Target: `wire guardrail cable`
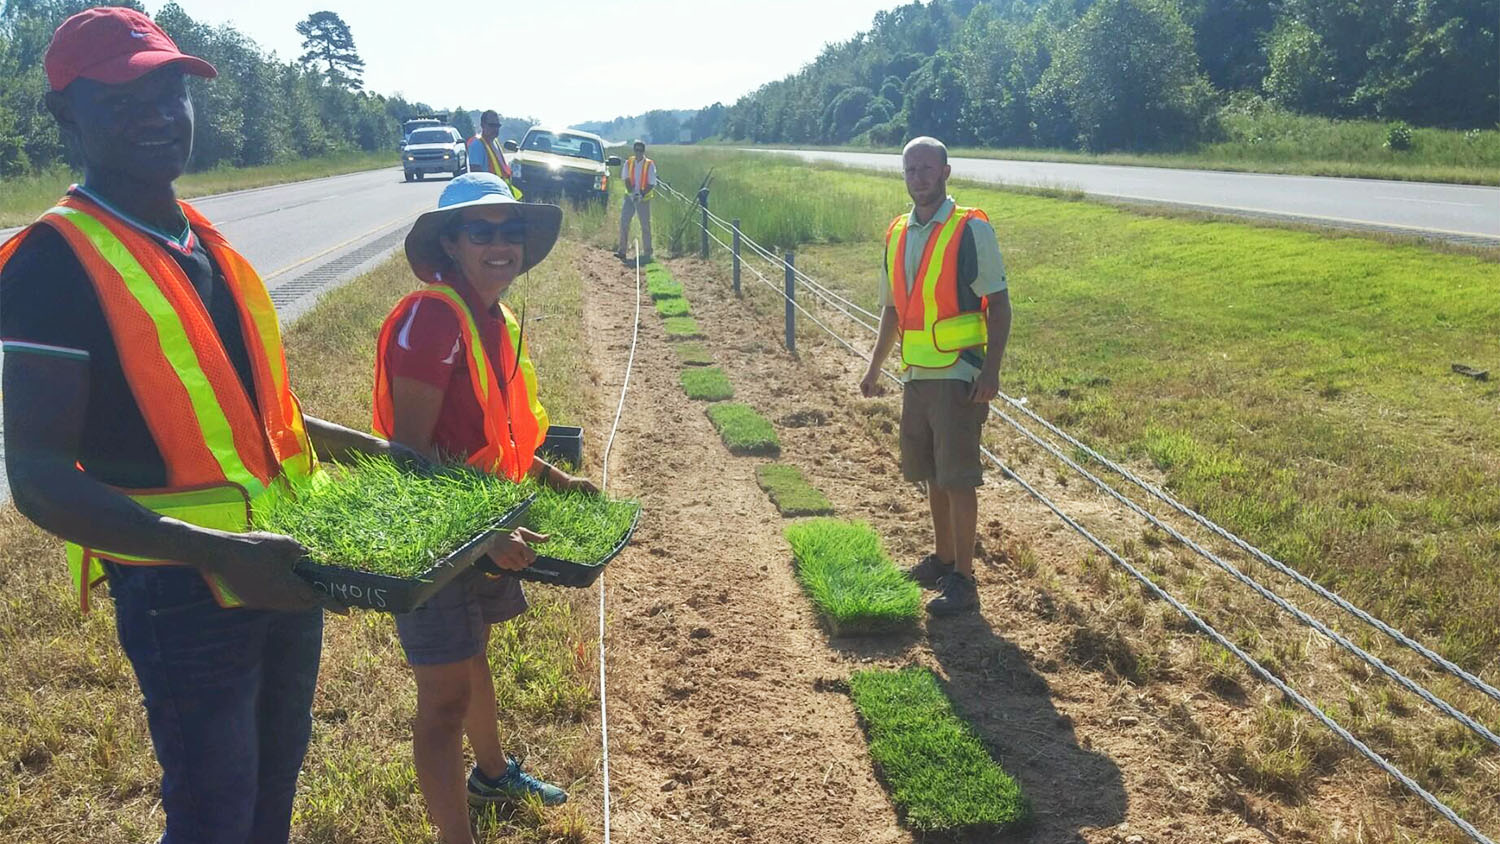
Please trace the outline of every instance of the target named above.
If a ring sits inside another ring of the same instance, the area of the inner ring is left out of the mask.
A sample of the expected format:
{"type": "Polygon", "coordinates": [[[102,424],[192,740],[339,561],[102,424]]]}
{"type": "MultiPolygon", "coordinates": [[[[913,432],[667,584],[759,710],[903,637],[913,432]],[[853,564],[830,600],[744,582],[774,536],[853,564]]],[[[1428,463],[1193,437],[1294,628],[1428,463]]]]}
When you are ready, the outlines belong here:
{"type": "MultiPolygon", "coordinates": [[[[1372,627],[1493,700],[1500,702],[1500,691],[1491,685],[1288,565],[1278,560],[1179,501],[1174,497],[1107,458],[1027,407],[1025,403],[1002,392],[998,398],[1021,412],[1094,460],[1143,490],[1149,495],[1181,513],[1240,549],[1372,627]]],[[[826,301],[833,295],[846,306],[828,302],[857,325],[872,333],[878,333],[878,329],[849,313],[849,307],[878,323],[878,316],[812,279],[801,270],[770,253],[753,239],[741,233],[742,241],[771,263],[792,269],[794,275],[806,281],[810,289],[826,301]]],[[[1494,734],[1486,730],[1479,733],[1493,744],[1498,742],[1494,734]]],[[[1443,705],[1434,702],[1421,691],[1408,688],[1442,710],[1443,705]]],[[[1080,470],[1099,487],[1108,491],[1109,486],[1080,470]]],[[[996,413],[1013,425],[1017,424],[1002,413],[996,413]]],[[[709,211],[709,216],[723,224],[721,219],[709,211]]],[[[1365,661],[1385,673],[1385,669],[1365,661]]],[[[673,190],[677,197],[687,199],[673,190]]],[[[1218,559],[1210,558],[1218,566],[1218,559]]]]}
{"type": "MultiPolygon", "coordinates": [[[[1186,618],[1199,630],[1242,662],[1256,675],[1267,682],[1385,773],[1394,778],[1436,812],[1479,844],[1496,844],[1493,841],[1377,752],[1367,746],[1313,703],[1267,669],[1177,599],[1139,570],[1061,509],[1045,495],[1025,481],[987,448],[981,447],[982,454],[999,468],[1003,475],[1010,478],[1123,569],[1156,596],[1186,618]]],[[[1170,532],[1181,541],[1205,555],[1209,553],[1157,520],[1133,502],[1118,493],[1049,444],[991,405],[991,412],[1000,416],[1061,459],[1138,512],[1170,532]]],[[[746,264],[760,281],[784,298],[788,298],[796,309],[805,315],[827,334],[858,357],[868,362],[871,358],[870,354],[859,350],[843,337],[815,317],[751,265],[746,264]]],[[[1274,597],[1276,603],[1284,609],[1307,619],[1306,623],[1326,628],[1244,574],[1224,563],[1241,582],[1264,591],[1263,597],[1274,597]]],[[[1445,705],[1433,696],[1423,695],[1415,683],[1403,677],[1407,681],[1403,685],[1422,696],[1440,709],[1445,705]]],[[[1494,735],[1458,712],[1458,719],[1493,741],[1494,735]]],[[[710,232],[709,237],[726,250],[733,249],[710,232]]],[[[900,383],[896,377],[882,367],[881,372],[887,379],[900,383]]],[[[1399,678],[1399,673],[1386,667],[1387,671],[1399,678]]],[[[1338,637],[1331,630],[1324,635],[1338,637]]],[[[678,192],[670,192],[685,200],[678,192]]],[[[1383,666],[1377,658],[1369,658],[1383,666]]],[[[1347,646],[1358,651],[1352,643],[1347,646]]]]}

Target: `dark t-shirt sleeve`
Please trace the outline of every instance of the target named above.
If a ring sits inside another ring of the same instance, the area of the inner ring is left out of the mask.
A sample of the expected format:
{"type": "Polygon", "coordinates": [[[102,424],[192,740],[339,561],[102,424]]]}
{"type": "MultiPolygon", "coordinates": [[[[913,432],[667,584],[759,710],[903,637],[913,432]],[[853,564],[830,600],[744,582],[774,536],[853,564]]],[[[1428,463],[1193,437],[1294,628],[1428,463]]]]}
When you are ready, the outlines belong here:
{"type": "Polygon", "coordinates": [[[81,264],[62,236],[49,226],[40,225],[33,228],[0,274],[0,337],[9,342],[31,343],[82,351],[94,356],[100,352],[99,344],[112,342],[106,319],[94,288],[81,264]]]}

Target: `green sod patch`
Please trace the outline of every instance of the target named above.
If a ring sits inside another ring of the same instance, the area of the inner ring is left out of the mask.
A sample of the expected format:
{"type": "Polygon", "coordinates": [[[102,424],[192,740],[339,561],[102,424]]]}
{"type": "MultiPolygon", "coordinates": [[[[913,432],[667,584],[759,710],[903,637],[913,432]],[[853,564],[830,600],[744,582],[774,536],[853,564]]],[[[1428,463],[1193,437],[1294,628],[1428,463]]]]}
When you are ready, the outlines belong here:
{"type": "Polygon", "coordinates": [[[669,271],[657,264],[647,265],[645,271],[648,294],[654,299],[680,297],[684,294],[682,285],[674,280],[669,271]]]}
{"type": "Polygon", "coordinates": [[[676,350],[681,364],[685,366],[707,366],[713,364],[713,358],[701,344],[688,342],[677,345],[676,350]]]}
{"type": "Polygon", "coordinates": [[[690,315],[690,306],[687,299],[680,297],[673,297],[655,299],[655,307],[660,316],[667,317],[684,317],[690,315]]]}
{"type": "Polygon", "coordinates": [[[699,339],[703,336],[695,319],[689,316],[666,317],[663,322],[668,339],[699,339]]]}
{"type": "Polygon", "coordinates": [[[470,539],[493,526],[499,518],[531,493],[527,487],[461,466],[445,467],[431,474],[409,473],[387,459],[360,456],[348,465],[331,465],[326,472],[298,485],[293,492],[269,495],[253,509],[253,526],[258,530],[288,535],[305,545],[313,562],[401,577],[417,577],[470,539]]]}
{"type": "Polygon", "coordinates": [[[531,483],[529,487],[538,493],[527,513],[525,526],[536,532],[548,535],[548,541],[534,546],[537,553],[556,559],[588,565],[600,564],[626,535],[640,508],[639,501],[627,499],[610,499],[603,496],[576,492],[558,492],[543,484],[531,483]]]}
{"type": "Polygon", "coordinates": [[[719,367],[683,369],[680,376],[682,386],[689,399],[712,401],[720,401],[734,397],[734,389],[728,378],[719,367]]]}
{"type": "Polygon", "coordinates": [[[789,465],[772,463],[758,466],[756,470],[757,482],[767,493],[782,515],[786,517],[829,515],[833,513],[833,508],[825,496],[806,481],[799,468],[789,465]]]}
{"type": "Polygon", "coordinates": [[[868,735],[871,754],[899,812],[910,827],[920,830],[946,833],[995,829],[1025,820],[1029,809],[1017,783],[990,756],[973,730],[957,716],[933,674],[925,668],[911,668],[899,671],[870,670],[855,672],[850,679],[851,696],[868,735]]]}
{"type": "Polygon", "coordinates": [[[709,406],[706,412],[730,452],[739,455],[777,455],[780,451],[779,441],[771,423],[747,405],[734,403],[722,403],[709,406]]]}
{"type": "Polygon", "coordinates": [[[921,589],[893,564],[875,530],[865,523],[819,518],[791,524],[784,532],[795,556],[797,575],[820,614],[827,620],[835,635],[873,633],[911,626],[917,622],[921,600],[921,589]]]}

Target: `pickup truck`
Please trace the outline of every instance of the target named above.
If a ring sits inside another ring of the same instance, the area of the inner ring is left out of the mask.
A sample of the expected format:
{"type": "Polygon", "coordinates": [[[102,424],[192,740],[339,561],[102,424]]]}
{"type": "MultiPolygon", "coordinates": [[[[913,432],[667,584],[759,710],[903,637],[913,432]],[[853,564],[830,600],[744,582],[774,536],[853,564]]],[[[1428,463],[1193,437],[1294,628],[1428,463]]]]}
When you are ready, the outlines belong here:
{"type": "Polygon", "coordinates": [[[520,143],[505,141],[505,149],[511,153],[512,182],[530,199],[554,198],[564,196],[576,201],[597,201],[602,204],[607,200],[610,174],[609,168],[619,166],[621,160],[617,156],[604,157],[605,143],[598,135],[578,130],[534,126],[528,130],[520,143]]]}
{"type": "Polygon", "coordinates": [[[467,149],[463,139],[457,130],[449,126],[417,128],[408,137],[401,154],[406,182],[423,179],[427,173],[447,173],[456,178],[468,170],[467,149]]]}

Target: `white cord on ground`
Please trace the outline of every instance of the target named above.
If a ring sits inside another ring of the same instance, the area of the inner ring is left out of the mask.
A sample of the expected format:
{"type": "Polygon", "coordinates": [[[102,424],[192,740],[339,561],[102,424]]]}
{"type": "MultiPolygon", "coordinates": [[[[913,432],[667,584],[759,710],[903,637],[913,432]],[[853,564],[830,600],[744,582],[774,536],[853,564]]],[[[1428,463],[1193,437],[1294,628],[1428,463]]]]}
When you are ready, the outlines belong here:
{"type": "MultiPolygon", "coordinates": [[[[1453,810],[1376,752],[1355,737],[1314,704],[1272,673],[1170,594],[1133,566],[1057,506],[1008,467],[986,448],[981,447],[983,454],[999,468],[1004,475],[1015,481],[1068,525],[1119,565],[1154,594],[1187,618],[1197,628],[1249,667],[1255,674],[1273,685],[1289,699],[1333,732],[1350,746],[1421,799],[1440,815],[1453,824],[1478,844],[1496,844],[1492,840],[1462,818],[1453,810]]],[[[1042,445],[1101,487],[1155,523],[1160,522],[1075,463],[991,405],[991,411],[1003,418],[1036,442],[1042,445]]],[[[816,318],[752,265],[745,264],[760,281],[775,291],[852,353],[868,362],[872,355],[861,351],[816,318]]],[[[1492,741],[1493,734],[1447,706],[1444,710],[1492,741]]],[[[1377,659],[1371,658],[1382,668],[1406,681],[1403,685],[1426,691],[1387,667],[1377,659]]],[[[1212,557],[1211,552],[1202,551],[1200,547],[1168,528],[1173,535],[1193,548],[1212,557]]],[[[1348,648],[1354,647],[1320,624],[1313,623],[1348,648]]],[[[1230,566],[1231,573],[1255,585],[1261,591],[1268,591],[1230,566]]],[[[825,298],[824,300],[852,319],[860,321],[851,314],[825,298]]],[[[712,233],[707,234],[724,249],[732,249],[712,233]]],[[[882,373],[888,379],[899,382],[892,374],[882,369],[882,373]]],[[[692,202],[670,188],[669,192],[688,202],[692,202]]],[[[1430,693],[1422,696],[1430,703],[1435,703],[1430,693]]],[[[1278,604],[1287,609],[1285,600],[1278,600],[1278,604]]],[[[1308,617],[1293,609],[1303,620],[1308,617]]],[[[1363,651],[1352,648],[1360,654],[1369,657],[1363,651]]]]}
{"type": "MultiPolygon", "coordinates": [[[[599,617],[598,621],[599,651],[599,684],[603,785],[603,839],[606,844],[610,842],[611,799],[606,684],[606,650],[605,579],[602,571],[599,578],[599,617]]],[[[640,249],[638,239],[634,243],[636,255],[635,272],[636,301],[631,344],[617,408],[604,451],[601,484],[601,494],[608,489],[609,473],[609,459],[623,412],[635,355],[639,333],[641,298],[640,267],[640,249]]]]}

